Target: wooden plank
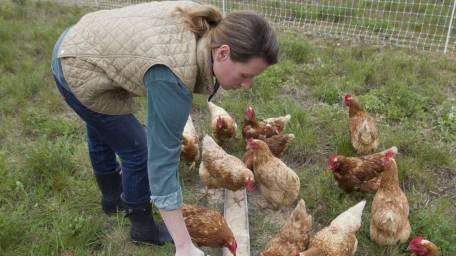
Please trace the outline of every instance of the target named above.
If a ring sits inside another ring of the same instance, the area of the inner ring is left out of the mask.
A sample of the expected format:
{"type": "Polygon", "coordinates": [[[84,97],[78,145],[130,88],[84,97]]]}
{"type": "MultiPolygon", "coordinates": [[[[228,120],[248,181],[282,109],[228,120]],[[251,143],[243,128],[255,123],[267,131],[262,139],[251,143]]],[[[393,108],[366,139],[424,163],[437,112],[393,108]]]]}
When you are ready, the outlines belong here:
{"type": "MultiPolygon", "coordinates": [[[[235,192],[225,189],[224,204],[224,216],[234,235],[236,239],[238,247],[237,248],[236,256],[250,256],[250,245],[249,226],[248,215],[247,194],[245,189],[240,190],[235,192]]],[[[223,247],[223,256],[232,256],[231,252],[227,249],[223,247]]]]}
{"type": "MultiPolygon", "coordinates": [[[[221,189],[209,189],[207,197],[207,207],[211,208],[220,212],[224,209],[224,189],[220,188],[221,189]]],[[[222,256],[222,251],[220,248],[216,248],[204,247],[203,250],[207,255],[212,256],[222,256]]]]}

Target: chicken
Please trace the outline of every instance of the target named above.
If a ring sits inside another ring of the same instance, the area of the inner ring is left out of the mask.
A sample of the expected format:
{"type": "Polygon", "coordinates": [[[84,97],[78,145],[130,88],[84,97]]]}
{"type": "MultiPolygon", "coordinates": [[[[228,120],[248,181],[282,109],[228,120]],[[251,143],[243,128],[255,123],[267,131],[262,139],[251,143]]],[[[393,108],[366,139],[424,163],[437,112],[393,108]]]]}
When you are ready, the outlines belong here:
{"type": "Polygon", "coordinates": [[[285,131],[286,126],[291,118],[291,115],[287,114],[288,115],[283,116],[268,118],[262,121],[268,125],[271,125],[273,130],[278,132],[279,133],[283,132],[284,129],[285,131]]]}
{"type": "Polygon", "coordinates": [[[312,224],[312,216],[307,213],[304,200],[302,198],[298,203],[295,209],[294,209],[279,233],[267,243],[264,250],[259,256],[285,256],[296,255],[300,252],[306,250],[308,245],[309,239],[309,232],[311,228],[312,224]]]}
{"type": "Polygon", "coordinates": [[[344,96],[344,101],[345,105],[349,107],[349,128],[351,143],[353,147],[358,153],[363,154],[369,154],[375,152],[379,144],[379,136],[375,121],[373,117],[366,111],[363,108],[349,93],[344,96]]]}
{"type": "Polygon", "coordinates": [[[181,159],[182,159],[191,163],[190,169],[191,169],[195,166],[195,162],[199,159],[199,145],[198,143],[199,139],[191,117],[190,114],[184,128],[183,135],[183,142],[181,148],[181,159]]]}
{"type": "Polygon", "coordinates": [[[236,191],[244,187],[249,191],[254,190],[254,176],[251,170],[248,169],[240,159],[227,153],[208,135],[203,138],[202,161],[199,170],[199,175],[202,182],[206,189],[211,188],[226,188],[233,191],[236,191]]]}
{"type": "Polygon", "coordinates": [[[409,213],[409,206],[407,198],[400,188],[396,161],[392,158],[393,154],[387,152],[384,157],[384,171],[380,186],[373,199],[371,211],[370,234],[370,238],[381,245],[387,246],[385,249],[385,254],[389,253],[390,246],[395,244],[399,241],[402,243],[406,242],[411,232],[410,224],[408,219],[409,213]]]}
{"type": "Polygon", "coordinates": [[[379,186],[384,168],[383,161],[385,153],[389,152],[393,154],[397,154],[397,147],[393,146],[391,148],[381,152],[360,157],[347,157],[340,155],[331,156],[328,161],[328,167],[333,173],[334,177],[338,184],[344,191],[349,192],[355,191],[375,193],[379,186]]]}
{"type": "Polygon", "coordinates": [[[358,242],[355,234],[361,226],[361,220],[362,214],[366,201],[364,200],[356,205],[343,212],[332,221],[329,226],[324,228],[317,233],[310,241],[308,250],[299,254],[299,256],[351,256],[355,254],[358,242]]]}
{"type": "Polygon", "coordinates": [[[210,111],[211,117],[211,126],[214,138],[216,139],[217,143],[222,144],[231,138],[235,137],[237,128],[237,125],[234,119],[229,115],[227,111],[211,102],[208,102],[208,106],[210,111]]]}
{"type": "Polygon", "coordinates": [[[416,238],[412,240],[409,244],[408,249],[412,250],[412,252],[411,256],[438,256],[439,254],[439,250],[437,246],[435,244],[428,240],[422,237],[416,237],[416,238]]]}
{"type": "Polygon", "coordinates": [[[187,229],[193,242],[198,246],[204,246],[218,248],[227,247],[234,256],[236,255],[237,243],[232,231],[221,214],[216,210],[204,207],[185,204],[182,207],[182,212],[187,229]]]}
{"type": "MultiPolygon", "coordinates": [[[[290,141],[291,141],[295,138],[294,134],[277,134],[279,135],[274,135],[268,138],[263,139],[266,143],[271,151],[271,152],[275,157],[280,158],[287,147],[290,141]]],[[[248,168],[252,170],[253,152],[254,151],[248,150],[247,150],[244,155],[243,157],[243,161],[248,168]]]]}
{"type": "Polygon", "coordinates": [[[300,180],[295,172],[279,159],[273,156],[268,146],[264,141],[250,138],[247,143],[248,143],[247,150],[253,151],[253,159],[252,164],[255,175],[256,184],[259,186],[260,191],[272,209],[277,209],[283,206],[289,206],[295,201],[299,193],[300,187],[300,180]]]}
{"type": "Polygon", "coordinates": [[[291,118],[291,116],[287,115],[279,117],[269,118],[259,122],[257,121],[255,113],[252,107],[248,106],[245,112],[245,119],[243,125],[242,134],[244,139],[253,138],[258,139],[258,138],[262,139],[270,137],[279,134],[285,129],[288,122],[291,118]]]}

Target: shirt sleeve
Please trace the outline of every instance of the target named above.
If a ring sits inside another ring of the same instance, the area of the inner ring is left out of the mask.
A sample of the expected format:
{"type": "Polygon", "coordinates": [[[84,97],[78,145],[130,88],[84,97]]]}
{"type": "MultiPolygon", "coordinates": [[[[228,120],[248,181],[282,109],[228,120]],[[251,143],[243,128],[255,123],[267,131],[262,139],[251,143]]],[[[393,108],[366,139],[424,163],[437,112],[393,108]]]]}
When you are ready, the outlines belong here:
{"type": "Polygon", "coordinates": [[[148,155],[148,175],[152,201],[159,209],[168,210],[174,210],[180,207],[182,203],[182,193],[179,178],[179,166],[182,137],[182,133],[192,106],[192,95],[185,85],[181,81],[168,67],[161,65],[155,65],[146,72],[144,79],[147,93],[147,133],[148,155]]]}

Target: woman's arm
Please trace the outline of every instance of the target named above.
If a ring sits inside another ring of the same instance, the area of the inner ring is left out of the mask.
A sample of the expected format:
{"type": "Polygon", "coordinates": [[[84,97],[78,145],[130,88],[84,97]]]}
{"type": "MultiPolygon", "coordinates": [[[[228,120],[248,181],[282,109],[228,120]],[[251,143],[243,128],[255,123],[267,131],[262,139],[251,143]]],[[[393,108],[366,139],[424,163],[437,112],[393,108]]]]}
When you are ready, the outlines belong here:
{"type": "Polygon", "coordinates": [[[179,182],[179,175],[178,171],[180,158],[180,151],[182,140],[182,133],[189,114],[191,110],[192,99],[192,95],[181,81],[174,75],[170,69],[162,65],[158,65],[151,68],[145,75],[144,80],[147,92],[147,112],[148,116],[147,127],[148,155],[148,176],[152,202],[160,209],[160,213],[174,241],[176,248],[176,256],[196,256],[205,255],[202,251],[195,247],[189,234],[183,218],[181,209],[182,201],[182,194],[179,182]]]}
{"type": "Polygon", "coordinates": [[[191,240],[190,236],[187,229],[183,218],[181,208],[172,211],[160,210],[160,213],[175,243],[176,249],[176,256],[182,256],[186,255],[193,256],[203,256],[204,254],[202,251],[195,247],[191,240]]]}

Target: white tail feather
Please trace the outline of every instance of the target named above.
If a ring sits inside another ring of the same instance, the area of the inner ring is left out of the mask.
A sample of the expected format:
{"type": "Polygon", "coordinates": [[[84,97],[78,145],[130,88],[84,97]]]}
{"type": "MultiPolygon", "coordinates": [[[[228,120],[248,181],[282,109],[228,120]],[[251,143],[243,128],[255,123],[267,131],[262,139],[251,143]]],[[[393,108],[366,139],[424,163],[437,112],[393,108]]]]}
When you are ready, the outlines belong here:
{"type": "Polygon", "coordinates": [[[288,114],[284,116],[268,118],[263,120],[266,123],[272,123],[278,120],[280,120],[284,122],[286,124],[288,123],[291,118],[291,116],[292,115],[288,114]]]}
{"type": "Polygon", "coordinates": [[[203,151],[206,148],[214,147],[218,149],[222,149],[220,147],[215,141],[212,137],[206,134],[203,139],[203,151]]]}
{"type": "Polygon", "coordinates": [[[354,206],[350,208],[344,212],[340,214],[332,221],[330,225],[336,227],[341,230],[352,233],[356,232],[360,227],[361,225],[361,219],[363,210],[365,206],[366,202],[365,199],[354,206]]]}
{"type": "Polygon", "coordinates": [[[215,104],[211,102],[208,102],[208,107],[211,114],[212,119],[219,116],[230,116],[226,110],[221,107],[220,107],[215,104]]]}
{"type": "Polygon", "coordinates": [[[389,151],[393,151],[395,155],[396,154],[398,153],[398,148],[395,146],[392,147],[381,152],[379,152],[383,155],[387,152],[389,151]]]}
{"type": "Polygon", "coordinates": [[[190,115],[189,116],[187,120],[186,124],[184,128],[183,134],[192,138],[194,137],[192,136],[197,136],[197,133],[195,127],[194,127],[192,119],[190,115]]]}

